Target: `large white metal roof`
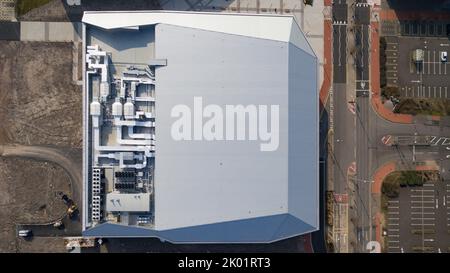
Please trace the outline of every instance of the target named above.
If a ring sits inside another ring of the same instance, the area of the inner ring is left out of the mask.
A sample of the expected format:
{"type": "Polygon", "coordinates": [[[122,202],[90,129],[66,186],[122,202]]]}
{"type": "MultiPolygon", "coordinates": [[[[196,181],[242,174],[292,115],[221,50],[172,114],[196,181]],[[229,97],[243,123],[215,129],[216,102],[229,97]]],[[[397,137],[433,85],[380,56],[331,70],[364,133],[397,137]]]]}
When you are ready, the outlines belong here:
{"type": "Polygon", "coordinates": [[[173,242],[269,242],[316,230],[319,224],[318,175],[318,85],[317,81],[318,63],[315,55],[294,19],[289,16],[163,12],[87,12],[82,22],[107,29],[146,25],[155,25],[154,58],[167,60],[167,65],[156,68],[155,105],[157,127],[156,134],[157,143],[154,190],[155,228],[150,230],[134,227],[123,229],[110,224],[100,225],[85,232],[85,236],[157,236],[173,242]],[[170,114],[174,106],[182,104],[192,107],[194,97],[203,97],[203,104],[230,105],[280,105],[279,149],[272,152],[260,152],[259,142],[243,141],[175,141],[171,136],[171,126],[175,120],[170,114]]]}
{"type": "Polygon", "coordinates": [[[217,32],[278,41],[285,42],[290,42],[308,52],[309,54],[314,55],[315,54],[302,33],[293,16],[242,14],[220,13],[194,12],[160,11],[135,11],[117,12],[110,11],[106,12],[85,12],[82,21],[87,24],[94,25],[106,29],[111,29],[131,27],[160,24],[167,24],[217,32]]]}

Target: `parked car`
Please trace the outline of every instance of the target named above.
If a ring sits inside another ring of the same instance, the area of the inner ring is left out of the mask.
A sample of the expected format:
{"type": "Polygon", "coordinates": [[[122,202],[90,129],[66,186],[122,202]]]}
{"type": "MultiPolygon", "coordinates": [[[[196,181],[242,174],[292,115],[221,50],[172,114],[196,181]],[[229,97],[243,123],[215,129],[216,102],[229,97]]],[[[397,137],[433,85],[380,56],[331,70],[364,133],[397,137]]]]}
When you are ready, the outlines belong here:
{"type": "Polygon", "coordinates": [[[19,234],[18,232],[19,237],[31,237],[32,235],[32,231],[30,230],[19,230],[19,234]]]}
{"type": "Polygon", "coordinates": [[[440,58],[442,62],[447,62],[447,52],[446,51],[442,51],[440,57],[440,58]]]}

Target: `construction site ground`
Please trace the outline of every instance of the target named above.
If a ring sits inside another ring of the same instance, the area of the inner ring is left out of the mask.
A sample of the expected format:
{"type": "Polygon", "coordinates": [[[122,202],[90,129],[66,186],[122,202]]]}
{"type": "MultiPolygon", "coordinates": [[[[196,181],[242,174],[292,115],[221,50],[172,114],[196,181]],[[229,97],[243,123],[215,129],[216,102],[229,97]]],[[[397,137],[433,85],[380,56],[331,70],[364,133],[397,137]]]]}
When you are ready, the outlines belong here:
{"type": "Polygon", "coordinates": [[[0,41],[0,112],[0,194],[0,252],[55,252],[66,251],[62,238],[33,237],[29,241],[17,237],[17,224],[44,224],[54,222],[65,216],[67,208],[57,193],[62,192],[79,199],[81,187],[82,101],[81,87],[73,84],[73,43],[12,42],[0,41]]]}

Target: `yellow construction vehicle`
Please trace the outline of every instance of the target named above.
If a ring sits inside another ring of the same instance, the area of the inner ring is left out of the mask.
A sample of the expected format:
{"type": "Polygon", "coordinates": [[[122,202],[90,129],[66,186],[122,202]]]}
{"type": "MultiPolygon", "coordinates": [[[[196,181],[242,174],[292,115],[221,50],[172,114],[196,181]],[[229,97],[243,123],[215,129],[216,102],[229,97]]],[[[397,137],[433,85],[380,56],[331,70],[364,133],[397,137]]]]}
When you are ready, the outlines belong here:
{"type": "Polygon", "coordinates": [[[70,218],[73,216],[73,215],[77,210],[78,209],[76,204],[72,203],[68,208],[67,213],[70,218]]]}

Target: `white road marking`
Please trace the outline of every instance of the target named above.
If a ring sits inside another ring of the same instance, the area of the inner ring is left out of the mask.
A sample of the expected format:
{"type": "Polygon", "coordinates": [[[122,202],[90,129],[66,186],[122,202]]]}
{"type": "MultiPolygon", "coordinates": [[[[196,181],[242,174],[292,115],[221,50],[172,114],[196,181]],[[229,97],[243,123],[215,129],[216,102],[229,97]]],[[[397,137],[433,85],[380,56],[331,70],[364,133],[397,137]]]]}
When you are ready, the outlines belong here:
{"type": "Polygon", "coordinates": [[[411,195],[411,198],[423,198],[421,197],[426,198],[433,198],[436,196],[432,195],[422,195],[424,196],[420,195],[411,195]]]}

